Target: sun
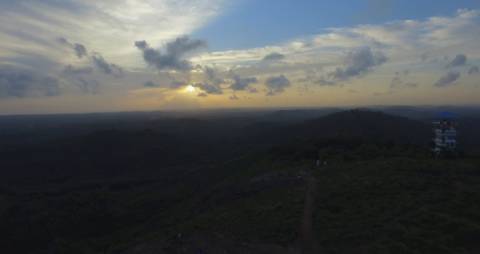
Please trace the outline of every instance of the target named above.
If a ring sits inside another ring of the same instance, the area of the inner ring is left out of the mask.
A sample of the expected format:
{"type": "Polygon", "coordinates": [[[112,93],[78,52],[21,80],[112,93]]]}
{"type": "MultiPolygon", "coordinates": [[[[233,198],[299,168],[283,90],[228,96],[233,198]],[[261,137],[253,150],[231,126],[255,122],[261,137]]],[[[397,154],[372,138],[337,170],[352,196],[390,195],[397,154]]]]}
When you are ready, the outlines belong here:
{"type": "Polygon", "coordinates": [[[197,90],[196,89],[194,86],[190,85],[189,85],[185,87],[185,92],[189,93],[193,93],[197,90]]]}

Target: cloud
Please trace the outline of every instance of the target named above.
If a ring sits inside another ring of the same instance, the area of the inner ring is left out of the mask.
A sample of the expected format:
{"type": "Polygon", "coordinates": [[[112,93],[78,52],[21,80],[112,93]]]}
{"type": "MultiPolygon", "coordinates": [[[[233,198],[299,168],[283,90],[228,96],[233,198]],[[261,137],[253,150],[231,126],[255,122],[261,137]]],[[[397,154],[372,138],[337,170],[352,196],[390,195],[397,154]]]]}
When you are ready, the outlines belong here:
{"type": "Polygon", "coordinates": [[[271,73],[282,73],[293,76],[301,70],[320,66],[327,70],[323,77],[318,76],[313,79],[304,79],[312,83],[317,83],[321,85],[334,85],[343,81],[357,77],[360,78],[373,71],[380,65],[404,65],[421,64],[426,67],[426,72],[439,66],[433,62],[446,54],[455,56],[461,50],[464,55],[473,58],[478,56],[478,42],[480,38],[480,10],[459,10],[452,16],[436,16],[419,20],[401,20],[380,24],[332,28],[326,29],[325,33],[292,39],[287,43],[268,45],[264,47],[216,52],[212,52],[198,57],[198,61],[210,64],[216,63],[220,65],[248,69],[248,75],[267,75],[271,73]],[[255,65],[258,59],[262,59],[272,52],[280,52],[286,55],[294,55],[295,57],[284,59],[285,65],[281,67],[266,65],[261,66],[255,65]],[[349,65],[342,55],[348,51],[352,52],[350,60],[363,59],[354,57],[356,52],[360,55],[364,54],[366,61],[357,61],[365,64],[356,64],[353,60],[349,65]],[[366,48],[370,48],[371,58],[366,48]],[[363,50],[354,50],[359,48],[364,48],[363,50]]]}
{"type": "Polygon", "coordinates": [[[418,84],[414,82],[410,82],[404,81],[409,78],[408,77],[410,73],[410,71],[409,70],[405,70],[401,72],[396,72],[390,83],[390,87],[391,89],[404,88],[414,88],[418,87],[418,84]]]}
{"type": "Polygon", "coordinates": [[[276,52],[272,52],[274,53],[271,53],[267,55],[263,58],[263,61],[268,61],[273,62],[280,61],[284,59],[285,59],[285,55],[284,55],[276,52]]]}
{"type": "Polygon", "coordinates": [[[479,69],[479,67],[477,66],[473,66],[469,69],[468,74],[471,75],[476,74],[480,72],[479,69]]]}
{"type": "Polygon", "coordinates": [[[198,88],[207,94],[213,94],[218,95],[223,94],[223,90],[222,86],[225,82],[225,80],[219,77],[219,74],[217,70],[213,68],[209,67],[204,67],[203,69],[204,79],[202,82],[198,82],[192,85],[197,88],[198,88]]]}
{"type": "Polygon", "coordinates": [[[56,40],[61,44],[66,46],[72,49],[76,56],[81,59],[81,58],[86,57],[88,56],[88,52],[86,47],[83,45],[79,43],[73,43],[71,42],[67,39],[63,37],[57,38],[58,39],[56,40]]]}
{"type": "Polygon", "coordinates": [[[185,81],[173,80],[172,80],[169,85],[169,88],[174,89],[178,89],[186,85],[186,82],[185,81]]]}
{"type": "Polygon", "coordinates": [[[99,94],[100,82],[94,78],[94,68],[88,66],[76,67],[72,65],[67,65],[63,70],[60,76],[67,80],[68,84],[72,84],[76,87],[80,89],[83,94],[99,94]]]}
{"type": "Polygon", "coordinates": [[[78,88],[79,88],[82,93],[87,94],[97,94],[99,90],[100,84],[98,81],[90,77],[93,73],[94,69],[90,66],[82,67],[76,67],[72,65],[67,65],[62,72],[62,77],[66,78],[69,82],[69,84],[72,84],[78,88]]]}
{"type": "Polygon", "coordinates": [[[315,83],[321,86],[335,86],[337,85],[336,81],[327,80],[323,77],[321,77],[321,78],[315,81],[315,83]]]}
{"type": "Polygon", "coordinates": [[[75,45],[74,43],[74,49],[76,54],[78,58],[80,58],[84,57],[88,55],[86,47],[84,45],[76,43],[75,45]]]}
{"type": "Polygon", "coordinates": [[[380,51],[372,51],[370,47],[360,47],[352,50],[347,53],[343,60],[343,67],[338,67],[333,71],[329,72],[324,76],[314,82],[322,86],[333,86],[337,85],[340,81],[347,81],[350,79],[357,77],[362,77],[372,71],[377,67],[383,64],[388,60],[386,56],[380,51]]]}
{"type": "Polygon", "coordinates": [[[0,34],[3,45],[12,45],[17,48],[35,48],[35,50],[45,50],[46,54],[59,61],[65,58],[52,42],[52,38],[62,37],[77,41],[88,43],[88,48],[95,49],[109,59],[123,58],[119,63],[123,66],[129,66],[135,63],[134,57],[136,53],[131,46],[133,38],[147,38],[154,46],[182,35],[189,34],[206,24],[212,19],[223,12],[227,1],[223,0],[116,0],[95,1],[91,0],[46,0],[40,1],[22,0],[10,1],[0,0],[0,34]],[[20,31],[29,38],[9,35],[5,38],[6,30],[20,31]],[[111,41],[115,42],[113,47],[111,41]]]}
{"type": "Polygon", "coordinates": [[[43,76],[27,70],[16,69],[7,67],[0,67],[0,98],[5,98],[14,97],[19,98],[49,96],[56,96],[60,95],[60,87],[58,79],[50,76],[43,76]]]}
{"type": "Polygon", "coordinates": [[[199,40],[192,40],[187,37],[180,37],[175,40],[166,44],[165,49],[163,54],[161,50],[152,49],[146,41],[138,41],[134,43],[136,47],[143,52],[143,57],[146,63],[150,66],[154,67],[159,70],[165,70],[188,71],[192,69],[192,63],[188,60],[186,60],[187,55],[201,48],[206,47],[206,42],[199,40]]]}
{"type": "Polygon", "coordinates": [[[467,60],[467,56],[463,54],[458,54],[447,66],[447,68],[451,68],[455,67],[464,66],[466,64],[467,60]]]}
{"type": "Polygon", "coordinates": [[[435,84],[436,87],[446,87],[451,85],[460,78],[461,74],[459,72],[451,71],[450,71],[439,79],[435,84]]]}
{"type": "Polygon", "coordinates": [[[347,80],[354,77],[364,75],[373,70],[374,67],[381,65],[387,61],[387,57],[380,52],[372,52],[371,47],[362,47],[352,51],[348,53],[345,59],[345,66],[342,68],[337,68],[334,72],[330,73],[334,80],[341,80],[339,81],[347,80]]]}
{"type": "Polygon", "coordinates": [[[98,54],[93,55],[92,58],[93,63],[95,67],[101,71],[106,74],[111,74],[117,76],[119,76],[123,74],[123,68],[115,64],[111,64],[106,61],[101,55],[97,53],[98,54]]]}
{"type": "Polygon", "coordinates": [[[89,74],[93,73],[93,68],[91,67],[76,67],[72,65],[68,65],[64,68],[63,72],[64,74],[69,75],[76,75],[89,74]]]}
{"type": "MultiPolygon", "coordinates": [[[[167,52],[167,43],[174,43],[179,36],[191,34],[221,12],[224,0],[173,0],[157,1],[117,0],[93,1],[89,0],[41,1],[19,0],[9,2],[9,8],[0,8],[0,64],[8,64],[30,69],[39,76],[59,77],[62,87],[75,84],[77,76],[89,82],[96,79],[102,86],[102,92],[118,93],[118,89],[136,89],[149,79],[166,88],[183,86],[187,84],[204,83],[226,93],[224,89],[243,89],[245,85],[240,82],[233,87],[235,80],[227,71],[216,75],[218,79],[228,81],[218,85],[202,75],[209,76],[200,69],[189,72],[181,69],[190,70],[191,66],[216,66],[220,70],[234,70],[241,78],[254,77],[270,77],[282,74],[294,81],[304,77],[303,70],[314,69],[322,70],[307,83],[328,86],[340,84],[349,79],[361,78],[367,89],[382,83],[387,90],[393,80],[391,69],[415,68],[422,80],[427,80],[440,71],[444,71],[437,78],[446,73],[445,67],[459,53],[465,56],[464,70],[450,69],[467,73],[479,56],[478,43],[480,36],[480,10],[461,10],[450,16],[427,17],[415,20],[400,20],[391,22],[328,28],[319,33],[296,38],[284,38],[286,42],[253,48],[194,54],[196,51],[189,51],[180,57],[175,57],[186,48],[174,48],[172,55],[167,52]],[[157,66],[149,63],[153,68],[146,70],[140,56],[148,50],[154,50],[153,60],[171,58],[175,64],[160,64],[161,71],[175,70],[175,78],[182,73],[189,76],[172,81],[158,77],[157,66]],[[101,74],[110,68],[110,60],[125,68],[125,79],[117,80],[101,74]],[[360,48],[369,48],[374,61],[354,61],[354,53],[360,48]],[[92,57],[94,51],[100,52],[106,63],[104,70],[95,65],[92,57]],[[61,46],[53,40],[58,37],[68,38],[70,46],[61,46]],[[264,63],[263,59],[280,59],[282,64],[264,63]],[[379,64],[377,56],[388,56],[388,62],[379,64]],[[434,59],[442,59],[446,55],[452,56],[448,61],[433,63],[434,59]],[[133,40],[146,39],[136,44],[138,48],[132,47],[133,40]],[[74,49],[75,41],[86,49],[74,49]],[[16,34],[10,30],[22,31],[16,34]],[[420,62],[422,54],[424,62],[420,62]]],[[[412,87],[419,81],[401,76],[401,87],[412,87]]],[[[251,85],[247,85],[245,91],[258,91],[251,85]]],[[[474,82],[471,78],[464,82],[474,82]]],[[[61,92],[68,92],[68,87],[61,92]]]]}
{"type": "Polygon", "coordinates": [[[220,86],[221,84],[225,82],[225,80],[219,77],[218,72],[216,69],[210,67],[206,67],[204,68],[204,72],[207,81],[216,85],[216,86],[220,86]]]}
{"type": "Polygon", "coordinates": [[[169,77],[165,81],[161,82],[160,83],[151,81],[151,80],[144,83],[144,87],[151,88],[163,88],[174,89],[178,89],[185,86],[186,82],[174,79],[175,78],[169,77]]]}
{"type": "Polygon", "coordinates": [[[100,85],[98,81],[94,79],[88,79],[81,77],[79,77],[75,79],[75,83],[74,84],[85,94],[96,94],[100,91],[99,90],[100,85]]]}
{"type": "Polygon", "coordinates": [[[234,82],[230,87],[232,90],[237,91],[243,91],[251,89],[250,85],[258,82],[258,80],[256,77],[252,77],[242,78],[240,76],[236,75],[233,78],[234,82]]]}
{"type": "Polygon", "coordinates": [[[203,93],[210,94],[214,94],[218,95],[223,94],[223,91],[221,87],[217,85],[209,83],[203,82],[205,83],[196,83],[192,85],[195,87],[200,89],[205,92],[203,93]]]}
{"type": "Polygon", "coordinates": [[[57,41],[61,44],[70,46],[72,45],[67,39],[63,37],[59,37],[58,39],[57,37],[57,41]]]}
{"type": "Polygon", "coordinates": [[[283,75],[279,75],[281,76],[275,76],[271,77],[266,80],[265,84],[267,88],[267,95],[269,96],[273,96],[284,92],[286,88],[290,87],[292,85],[291,84],[290,80],[283,75]]]}
{"type": "MultiPolygon", "coordinates": [[[[106,74],[111,74],[115,76],[121,76],[124,72],[123,68],[115,64],[111,64],[107,62],[101,54],[94,52],[91,57],[91,60],[93,64],[97,69],[106,74]]],[[[80,59],[84,57],[88,57],[89,55],[87,48],[83,45],[78,43],[72,43],[66,38],[61,37],[56,39],[61,44],[65,45],[74,50],[76,56],[80,59]]],[[[87,74],[91,74],[94,70],[90,67],[86,67],[76,68],[69,64],[64,70],[64,74],[70,75],[87,74]]]]}
{"type": "MultiPolygon", "coordinates": [[[[101,54],[94,52],[91,57],[91,60],[93,64],[97,69],[106,74],[111,74],[117,76],[121,76],[124,71],[121,67],[115,64],[111,64],[107,62],[101,54]]],[[[71,43],[68,39],[61,37],[56,39],[61,44],[65,45],[74,50],[76,56],[80,59],[84,57],[88,57],[89,55],[87,48],[83,45],[78,43],[71,43]]],[[[94,70],[90,67],[86,67],[76,68],[69,64],[64,70],[64,74],[71,75],[87,74],[91,74],[94,70]]]]}
{"type": "Polygon", "coordinates": [[[149,48],[149,46],[147,42],[145,41],[137,41],[134,43],[135,47],[136,47],[141,50],[145,50],[149,48]]]}
{"type": "Polygon", "coordinates": [[[156,83],[155,83],[152,81],[148,81],[144,83],[144,87],[152,88],[156,88],[160,87],[160,85],[156,83]]]}

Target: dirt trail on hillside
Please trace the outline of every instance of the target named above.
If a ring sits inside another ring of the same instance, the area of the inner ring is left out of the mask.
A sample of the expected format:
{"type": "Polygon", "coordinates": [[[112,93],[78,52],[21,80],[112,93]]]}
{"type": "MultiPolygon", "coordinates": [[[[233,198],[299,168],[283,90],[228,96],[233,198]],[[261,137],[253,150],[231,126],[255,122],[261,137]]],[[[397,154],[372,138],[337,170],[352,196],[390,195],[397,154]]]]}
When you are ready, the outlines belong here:
{"type": "Polygon", "coordinates": [[[305,179],[306,183],[306,187],[304,208],[300,236],[300,246],[302,254],[316,254],[321,253],[317,240],[313,226],[313,222],[316,193],[317,193],[317,181],[310,169],[307,173],[305,179]]]}

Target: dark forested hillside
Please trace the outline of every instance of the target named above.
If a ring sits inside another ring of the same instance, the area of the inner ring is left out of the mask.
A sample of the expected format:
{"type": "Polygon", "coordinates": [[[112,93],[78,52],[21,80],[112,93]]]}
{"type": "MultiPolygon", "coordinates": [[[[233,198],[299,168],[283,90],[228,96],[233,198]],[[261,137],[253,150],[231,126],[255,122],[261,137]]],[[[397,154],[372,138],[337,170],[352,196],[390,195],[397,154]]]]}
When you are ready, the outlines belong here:
{"type": "MultiPolygon", "coordinates": [[[[311,248],[327,253],[474,253],[479,250],[477,238],[480,234],[478,213],[480,164],[474,149],[468,148],[464,158],[433,160],[428,146],[431,136],[430,119],[416,120],[365,110],[348,110],[320,117],[311,112],[295,117],[273,121],[271,112],[168,116],[157,114],[110,116],[100,121],[86,117],[63,119],[57,126],[51,117],[17,121],[3,126],[4,135],[44,135],[32,140],[25,138],[4,140],[0,149],[0,247],[9,253],[292,253],[311,248]],[[321,166],[313,166],[321,159],[321,166]]],[[[461,134],[475,132],[466,126],[477,126],[476,118],[461,118],[464,130],[461,134]]],[[[469,147],[478,147],[478,140],[461,137],[469,147]]],[[[294,111],[278,113],[283,116],[296,115],[294,111]]]]}
{"type": "Polygon", "coordinates": [[[367,142],[386,142],[409,143],[423,145],[429,142],[432,136],[431,131],[431,126],[415,120],[411,120],[407,118],[389,115],[379,112],[360,110],[353,110],[351,111],[346,111],[329,115],[325,117],[309,121],[299,127],[298,133],[306,134],[312,137],[323,138],[330,138],[334,137],[343,138],[359,138],[363,139],[367,142]]]}

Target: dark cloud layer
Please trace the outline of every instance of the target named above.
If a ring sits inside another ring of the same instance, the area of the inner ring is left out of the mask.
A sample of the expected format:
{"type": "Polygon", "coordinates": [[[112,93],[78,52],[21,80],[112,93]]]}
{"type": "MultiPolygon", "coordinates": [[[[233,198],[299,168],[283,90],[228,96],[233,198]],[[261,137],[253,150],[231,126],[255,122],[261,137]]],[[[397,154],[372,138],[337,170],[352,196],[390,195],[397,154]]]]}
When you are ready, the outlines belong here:
{"type": "Polygon", "coordinates": [[[106,74],[110,74],[118,76],[123,74],[123,68],[115,64],[111,64],[106,61],[101,55],[97,54],[92,56],[92,60],[95,67],[101,71],[106,74]]]}
{"type": "Polygon", "coordinates": [[[480,72],[479,67],[477,66],[473,66],[469,69],[468,74],[471,75],[476,74],[480,72]]]}
{"type": "Polygon", "coordinates": [[[155,83],[152,81],[148,81],[144,83],[144,87],[152,88],[156,88],[161,86],[160,85],[156,83],[155,83]]]}
{"type": "Polygon", "coordinates": [[[220,86],[223,83],[225,83],[224,79],[220,78],[216,69],[208,67],[206,67],[205,66],[204,71],[207,81],[216,85],[216,86],[220,86]]]}
{"type": "Polygon", "coordinates": [[[76,67],[72,65],[69,65],[64,68],[63,73],[67,75],[76,75],[89,74],[93,73],[93,68],[91,67],[76,67]]]}
{"type": "Polygon", "coordinates": [[[0,98],[16,97],[19,98],[45,96],[56,96],[60,95],[60,88],[58,79],[53,77],[40,75],[26,70],[20,70],[9,68],[0,68],[0,98]]]}
{"type": "Polygon", "coordinates": [[[236,75],[233,78],[234,82],[230,87],[232,90],[237,91],[243,91],[247,90],[248,92],[251,88],[250,85],[258,82],[257,78],[254,77],[242,78],[240,76],[236,75]]]}
{"type": "Polygon", "coordinates": [[[79,43],[73,43],[68,40],[65,38],[62,37],[57,39],[58,42],[72,49],[77,57],[80,58],[86,57],[88,56],[88,52],[86,47],[83,45],[79,43]]]}
{"type": "Polygon", "coordinates": [[[315,83],[321,86],[334,86],[338,84],[334,81],[324,79],[326,78],[323,78],[323,77],[315,81],[315,83]]]}
{"type": "Polygon", "coordinates": [[[436,87],[445,87],[455,84],[453,83],[459,79],[461,75],[459,72],[451,71],[450,71],[439,79],[435,84],[436,87]]]}
{"type": "Polygon", "coordinates": [[[387,57],[380,52],[374,52],[368,47],[363,47],[349,52],[345,60],[345,68],[338,68],[333,72],[331,74],[335,80],[347,80],[353,77],[364,75],[370,71],[375,67],[381,65],[387,61],[387,57]]]}
{"type": "Polygon", "coordinates": [[[203,82],[199,82],[193,85],[195,87],[201,89],[204,93],[209,94],[214,94],[218,95],[223,94],[222,84],[224,84],[225,80],[219,77],[217,70],[213,68],[207,67],[205,67],[203,71],[205,76],[205,80],[203,82]]]}
{"type": "Polygon", "coordinates": [[[333,86],[337,84],[342,81],[346,81],[353,78],[363,76],[374,70],[374,68],[379,66],[385,63],[388,59],[382,52],[378,51],[376,52],[372,51],[370,47],[363,47],[352,50],[348,53],[344,60],[344,66],[336,68],[334,71],[327,73],[326,77],[324,76],[315,82],[316,83],[323,86],[333,86]]]}
{"type": "Polygon", "coordinates": [[[74,43],[74,49],[76,54],[78,58],[86,57],[88,55],[86,47],[84,45],[76,43],[75,45],[74,43]]]}
{"type": "Polygon", "coordinates": [[[263,61],[269,61],[273,62],[276,61],[280,61],[284,59],[285,57],[285,55],[275,52],[272,52],[274,53],[271,53],[267,55],[263,58],[263,61]]]}
{"type": "Polygon", "coordinates": [[[449,68],[457,67],[461,66],[464,66],[467,62],[467,56],[463,54],[459,54],[446,66],[449,68]]]}
{"type": "Polygon", "coordinates": [[[62,73],[64,78],[66,78],[74,85],[79,88],[82,93],[87,94],[97,94],[99,90],[100,84],[98,81],[90,77],[94,70],[93,68],[88,66],[86,67],[76,67],[72,65],[67,65],[64,69],[62,73]]]}
{"type": "Polygon", "coordinates": [[[414,88],[418,87],[418,84],[413,82],[407,82],[406,79],[408,79],[410,72],[409,70],[405,70],[401,72],[396,72],[390,84],[390,88],[394,89],[399,88],[414,88]]]}
{"type": "Polygon", "coordinates": [[[205,92],[203,93],[210,94],[214,94],[218,95],[223,94],[223,91],[221,87],[217,85],[210,83],[205,82],[203,83],[197,83],[193,85],[195,87],[200,89],[205,92]]]}
{"type": "Polygon", "coordinates": [[[99,91],[100,84],[97,80],[93,79],[87,79],[83,77],[77,77],[75,80],[75,85],[85,94],[97,94],[99,91]]]}
{"type": "MultiPolygon", "coordinates": [[[[119,76],[123,75],[123,68],[115,64],[112,64],[106,61],[102,55],[98,53],[94,52],[91,55],[91,60],[96,69],[100,70],[102,73],[109,74],[119,77],[119,76]]],[[[79,58],[87,57],[90,55],[87,49],[84,45],[77,43],[72,43],[67,39],[62,37],[57,39],[58,43],[65,45],[74,50],[75,55],[79,58]]],[[[72,75],[85,74],[91,74],[94,70],[90,67],[76,68],[69,64],[64,70],[64,74],[72,75]]]]}
{"type": "Polygon", "coordinates": [[[185,82],[172,79],[173,80],[171,80],[165,84],[157,83],[152,81],[148,81],[144,83],[144,87],[151,88],[165,88],[174,89],[178,89],[184,86],[185,86],[185,82]]]}
{"type": "Polygon", "coordinates": [[[178,89],[184,86],[186,86],[186,83],[188,82],[176,80],[171,80],[169,84],[169,88],[174,89],[178,89]]]}
{"type": "Polygon", "coordinates": [[[283,75],[279,75],[281,76],[276,76],[268,78],[265,83],[265,84],[267,88],[267,95],[269,96],[273,96],[284,92],[286,88],[290,87],[292,85],[291,84],[290,80],[283,75]]]}
{"type": "Polygon", "coordinates": [[[198,49],[206,47],[206,42],[199,40],[192,40],[187,37],[181,37],[172,42],[168,43],[165,48],[165,52],[151,48],[146,41],[138,41],[134,43],[136,47],[143,52],[143,57],[147,64],[159,70],[168,70],[187,71],[192,69],[192,65],[191,62],[185,59],[188,54],[198,49]]]}

